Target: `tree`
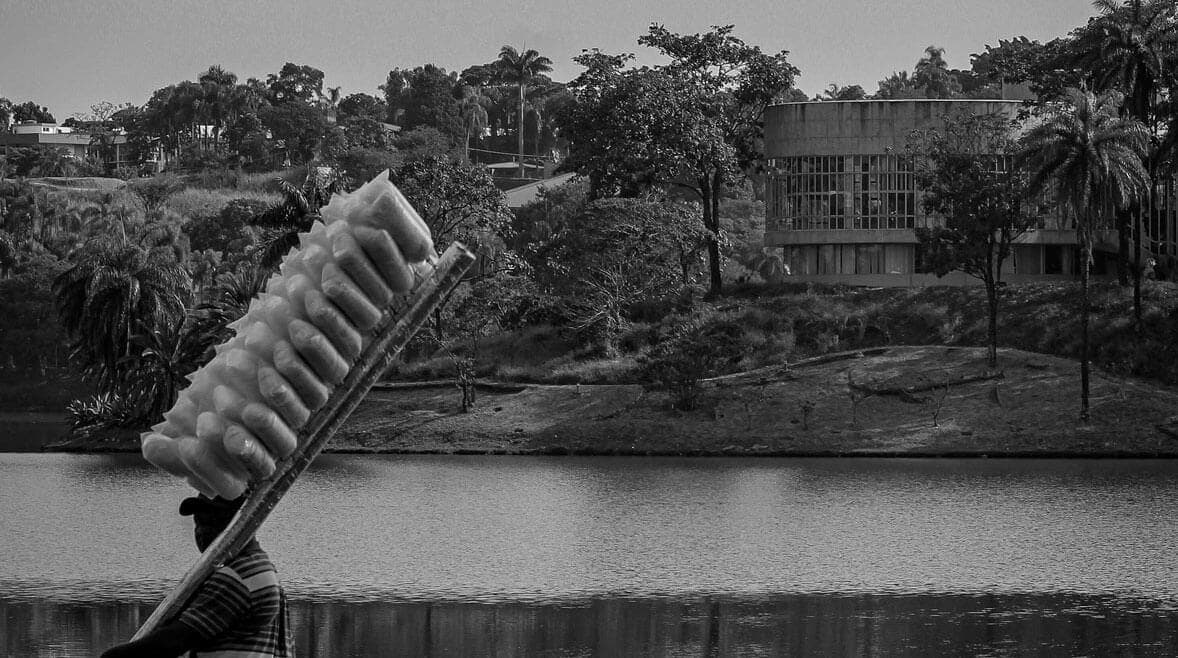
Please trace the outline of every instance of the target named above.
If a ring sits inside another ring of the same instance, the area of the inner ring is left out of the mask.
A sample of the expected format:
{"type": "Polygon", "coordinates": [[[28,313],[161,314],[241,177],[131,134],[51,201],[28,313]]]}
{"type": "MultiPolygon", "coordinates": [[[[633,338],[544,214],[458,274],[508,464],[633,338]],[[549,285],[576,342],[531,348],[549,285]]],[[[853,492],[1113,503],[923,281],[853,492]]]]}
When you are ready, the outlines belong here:
{"type": "Polygon", "coordinates": [[[132,355],[132,336],[141,331],[154,331],[170,324],[178,324],[183,316],[189,292],[188,274],[166,252],[147,248],[128,239],[124,232],[102,236],[87,243],[76,255],[72,266],[54,280],[53,289],[60,321],[70,338],[71,360],[86,378],[93,380],[105,391],[117,391],[126,383],[129,370],[127,358],[132,355]]]}
{"type": "Polygon", "coordinates": [[[1090,71],[1093,88],[1097,91],[1116,89],[1124,94],[1125,110],[1147,126],[1157,100],[1156,91],[1167,73],[1167,65],[1173,62],[1178,52],[1178,4],[1171,0],[1097,0],[1093,4],[1102,13],[1072,35],[1073,62],[1079,70],[1090,71]]]}
{"type": "Polygon", "coordinates": [[[39,123],[56,123],[56,120],[47,107],[41,106],[31,100],[26,102],[12,106],[12,120],[16,123],[31,121],[39,123]]]}
{"type": "Polygon", "coordinates": [[[338,117],[341,122],[350,118],[366,118],[381,122],[385,121],[388,111],[387,102],[371,95],[362,93],[353,93],[343,98],[338,105],[338,117]]]}
{"type": "Polygon", "coordinates": [[[405,160],[401,152],[379,148],[368,148],[358,147],[346,150],[335,157],[336,164],[350,186],[357,186],[372,179],[386,169],[392,169],[401,165],[405,160]]]}
{"type": "Polygon", "coordinates": [[[505,45],[501,48],[497,62],[500,79],[507,83],[516,85],[518,89],[518,132],[517,136],[519,160],[518,178],[525,178],[524,147],[524,114],[527,91],[528,87],[539,79],[541,75],[552,70],[552,60],[541,55],[534,48],[518,52],[513,46],[505,45]]]}
{"type": "Polygon", "coordinates": [[[470,141],[472,136],[480,137],[487,130],[489,117],[478,87],[465,87],[460,107],[462,122],[464,130],[464,158],[466,162],[470,162],[470,141]]]}
{"type": "Polygon", "coordinates": [[[1056,39],[1044,44],[1020,36],[1010,39],[1000,40],[997,46],[986,45],[984,52],[971,55],[971,70],[975,76],[996,83],[1026,83],[1041,101],[1053,101],[1064,97],[1068,88],[1080,86],[1081,74],[1065,60],[1071,58],[1067,51],[1066,40],[1056,39]]]}
{"type": "Polygon", "coordinates": [[[931,45],[925,48],[924,54],[915,65],[912,81],[915,87],[924,91],[925,97],[930,98],[953,98],[961,92],[961,86],[951,73],[943,56],[945,48],[931,45]]]}
{"type": "Polygon", "coordinates": [[[126,365],[125,382],[120,391],[121,397],[140,422],[158,418],[175,403],[178,392],[189,385],[186,375],[192,373],[204,363],[206,346],[191,320],[187,317],[182,320],[158,325],[135,333],[130,340],[130,353],[125,359],[126,365]]]}
{"type": "Polygon", "coordinates": [[[311,167],[301,187],[296,187],[280,178],[276,179],[283,199],[249,220],[249,225],[266,229],[268,233],[260,247],[259,260],[262,269],[272,271],[290,250],[298,246],[298,233],[309,231],[314,222],[320,218],[320,209],[328,203],[333,194],[342,190],[338,173],[327,167],[311,167]]]}
{"type": "Polygon", "coordinates": [[[319,150],[324,138],[332,129],[322,111],[315,106],[291,102],[264,108],[260,116],[261,121],[270,130],[275,140],[281,140],[287,157],[293,165],[311,162],[319,156],[319,150]]]}
{"type": "MultiPolygon", "coordinates": [[[[1178,4],[1171,0],[1097,0],[1094,4],[1101,14],[1073,34],[1072,48],[1075,65],[1081,70],[1091,71],[1092,87],[1097,91],[1114,89],[1124,93],[1123,110],[1147,127],[1156,128],[1159,89],[1178,64],[1178,4]]],[[[1119,276],[1122,285],[1128,284],[1129,240],[1133,237],[1135,254],[1133,271],[1135,316],[1139,329],[1141,324],[1142,243],[1145,238],[1141,225],[1143,210],[1154,211],[1152,188],[1146,210],[1137,202],[1117,215],[1119,276]],[[1134,217],[1136,226],[1130,226],[1134,217]]],[[[1152,175],[1156,173],[1157,155],[1152,147],[1147,159],[1147,168],[1152,175]]]]}
{"type": "Polygon", "coordinates": [[[485,169],[438,157],[429,157],[408,162],[390,172],[390,179],[395,183],[429,227],[435,243],[444,246],[455,239],[476,247],[490,236],[501,237],[509,230],[511,214],[502,195],[485,169]]]}
{"type": "Polygon", "coordinates": [[[323,93],[324,73],[320,70],[310,66],[286,62],[277,74],[269,74],[265,84],[268,89],[271,102],[276,105],[293,103],[305,105],[309,105],[321,97],[323,93]]]}
{"type": "Polygon", "coordinates": [[[271,166],[273,158],[265,124],[255,112],[247,111],[238,116],[227,128],[224,134],[227,148],[237,156],[239,165],[248,168],[265,168],[271,166]]]}
{"type": "Polygon", "coordinates": [[[385,94],[391,120],[406,130],[427,127],[441,131],[447,138],[451,147],[459,144],[463,134],[458,98],[461,88],[457,74],[431,64],[411,69],[395,69],[389,72],[385,84],[381,87],[385,94]]]}
{"type": "Polygon", "coordinates": [[[250,229],[249,222],[252,218],[266,211],[268,206],[264,201],[246,198],[231,199],[216,215],[191,217],[183,228],[190,238],[191,249],[195,251],[211,250],[220,251],[224,257],[230,254],[242,254],[257,241],[255,232],[250,229]]]}
{"type": "Polygon", "coordinates": [[[541,187],[536,200],[516,210],[512,216],[512,225],[509,236],[508,247],[523,258],[529,267],[541,276],[545,275],[548,262],[546,254],[550,243],[556,236],[566,229],[590,199],[588,184],[583,178],[575,177],[570,181],[555,187],[541,187]]]}
{"type": "MultiPolygon", "coordinates": [[[[87,127],[92,127],[96,125],[107,125],[115,120],[116,116],[119,112],[133,106],[129,103],[118,105],[110,101],[102,100],[90,106],[90,111],[88,114],[76,113],[71,117],[75,122],[87,127]]],[[[71,121],[67,118],[67,122],[71,121]]]]}
{"type": "Polygon", "coordinates": [[[1081,420],[1089,420],[1089,271],[1095,232],[1106,224],[1105,210],[1110,207],[1124,208],[1138,198],[1149,186],[1149,177],[1142,159],[1146,152],[1147,132],[1137,119],[1119,117],[1119,108],[1124,98],[1118,92],[1106,92],[1098,96],[1088,91],[1072,91],[1069,104],[1055,107],[1045,120],[1026,134],[1022,141],[1020,155],[1033,173],[1029,189],[1036,190],[1051,188],[1073,217],[1081,252],[1081,420]]]}
{"type": "Polygon", "coordinates": [[[592,340],[605,356],[616,356],[616,340],[625,325],[627,310],[640,301],[659,301],[680,291],[690,280],[683,279],[697,261],[704,233],[695,217],[695,210],[687,203],[643,198],[593,200],[582,207],[546,245],[547,274],[546,286],[556,295],[575,329],[592,340]]]}
{"type": "MultiPolygon", "coordinates": [[[[51,254],[41,253],[26,257],[0,277],[0,362],[14,365],[25,373],[32,372],[46,361],[58,363],[66,337],[57,320],[51,288],[54,279],[64,268],[64,264],[51,254]]],[[[0,229],[0,252],[3,252],[4,232],[0,229]]],[[[0,253],[0,268],[4,268],[4,256],[0,253]]]]}
{"type": "Polygon", "coordinates": [[[835,83],[831,83],[821,96],[815,98],[815,100],[841,101],[854,100],[861,100],[867,97],[866,93],[860,85],[840,86],[835,83]]]}
{"type": "MultiPolygon", "coordinates": [[[[395,183],[428,226],[435,244],[444,247],[454,240],[461,241],[481,258],[481,271],[493,270],[493,264],[508,235],[511,215],[502,193],[495,185],[488,171],[484,168],[439,157],[427,157],[409,161],[390,172],[390,180],[395,183]]],[[[444,306],[440,305],[435,312],[434,337],[440,341],[443,333],[442,320],[444,306]]]]}
{"type": "Polygon", "coordinates": [[[574,59],[588,68],[571,86],[577,95],[577,101],[561,122],[570,143],[569,159],[561,167],[587,175],[596,196],[617,192],[630,197],[653,185],[674,185],[689,191],[701,200],[703,226],[711,234],[707,244],[711,295],[721,294],[720,229],[718,219],[719,202],[726,186],[744,177],[747,169],[759,161],[765,107],[786,95],[799,71],[787,62],[785,50],[771,56],[731,35],[733,26],[715,27],[705,34],[677,35],[656,24],[638,42],[655,48],[672,60],[660,67],[621,70],[630,57],[589,51],[574,59]]]}
{"type": "Polygon", "coordinates": [[[6,160],[14,175],[25,177],[52,177],[86,175],[92,171],[87,164],[73,157],[63,148],[40,145],[35,146],[12,148],[6,160]]]}
{"type": "Polygon", "coordinates": [[[393,145],[400,156],[405,160],[417,160],[425,158],[436,158],[447,159],[451,151],[452,143],[448,135],[436,128],[429,126],[418,126],[418,127],[399,133],[393,141],[393,145]]]}
{"type": "MultiPolygon", "coordinates": [[[[205,136],[206,142],[218,143],[226,126],[235,122],[240,112],[240,95],[237,88],[237,76],[214,64],[197,78],[202,92],[198,101],[197,115],[204,124],[212,126],[212,134],[205,136]]],[[[210,146],[206,143],[206,149],[210,146]]]]}
{"type": "Polygon", "coordinates": [[[878,87],[875,97],[879,99],[889,100],[894,99],[924,98],[923,92],[917,86],[906,71],[898,71],[878,83],[878,87]]]}
{"type": "Polygon", "coordinates": [[[944,217],[944,226],[916,229],[924,254],[924,265],[940,277],[955,269],[982,281],[986,289],[988,317],[988,361],[991,368],[997,367],[998,310],[1003,265],[1010,255],[1013,241],[1036,224],[1038,218],[1031,210],[1026,188],[1028,181],[1025,172],[1013,166],[1017,147],[1010,118],[999,114],[980,115],[964,110],[944,117],[942,127],[917,131],[909,138],[908,151],[914,162],[917,183],[921,190],[924,210],[944,217]]]}

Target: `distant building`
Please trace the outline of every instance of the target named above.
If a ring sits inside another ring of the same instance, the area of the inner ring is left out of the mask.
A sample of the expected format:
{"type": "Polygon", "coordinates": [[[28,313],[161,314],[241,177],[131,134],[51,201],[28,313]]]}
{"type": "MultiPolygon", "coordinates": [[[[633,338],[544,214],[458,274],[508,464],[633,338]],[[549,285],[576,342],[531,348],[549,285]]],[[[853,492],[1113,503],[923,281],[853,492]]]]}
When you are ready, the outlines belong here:
{"type": "MultiPolygon", "coordinates": [[[[12,125],[7,131],[0,131],[0,152],[7,154],[13,148],[40,146],[56,148],[65,150],[68,156],[80,160],[86,160],[94,151],[90,134],[86,132],[75,132],[73,128],[51,123],[24,122],[12,125]]],[[[111,155],[112,159],[105,164],[114,168],[132,166],[130,159],[130,152],[127,146],[127,137],[123,134],[115,134],[112,139],[113,151],[111,155]]]]}
{"type": "MultiPolygon", "coordinates": [[[[964,110],[977,114],[999,113],[1014,116],[1021,103],[1014,100],[912,99],[784,103],[768,107],[765,120],[766,194],[766,247],[780,249],[791,279],[877,286],[914,286],[976,282],[959,272],[942,278],[920,271],[915,228],[934,226],[943,219],[924,213],[912,168],[903,156],[911,130],[940,126],[944,116],[964,110]]],[[[1039,228],[1019,237],[1003,276],[1009,282],[1072,277],[1078,270],[1078,250],[1074,231],[1057,217],[1045,217],[1039,228]]],[[[1099,244],[1094,273],[1111,272],[1116,237],[1107,233],[1099,244]]],[[[1174,240],[1174,227],[1152,231],[1156,248],[1174,240]]]]}

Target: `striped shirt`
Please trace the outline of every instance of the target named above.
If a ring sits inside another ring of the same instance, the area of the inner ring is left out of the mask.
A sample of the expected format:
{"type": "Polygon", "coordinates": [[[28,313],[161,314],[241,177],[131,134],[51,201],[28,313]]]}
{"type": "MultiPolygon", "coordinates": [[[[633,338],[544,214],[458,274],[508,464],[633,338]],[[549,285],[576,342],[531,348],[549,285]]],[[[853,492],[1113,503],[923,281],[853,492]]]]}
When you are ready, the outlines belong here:
{"type": "Polygon", "coordinates": [[[197,632],[204,642],[189,655],[204,658],[289,658],[293,656],[285,597],[279,583],[276,571],[268,556],[254,540],[241,553],[216,570],[203,585],[192,602],[180,615],[179,621],[197,632]]]}

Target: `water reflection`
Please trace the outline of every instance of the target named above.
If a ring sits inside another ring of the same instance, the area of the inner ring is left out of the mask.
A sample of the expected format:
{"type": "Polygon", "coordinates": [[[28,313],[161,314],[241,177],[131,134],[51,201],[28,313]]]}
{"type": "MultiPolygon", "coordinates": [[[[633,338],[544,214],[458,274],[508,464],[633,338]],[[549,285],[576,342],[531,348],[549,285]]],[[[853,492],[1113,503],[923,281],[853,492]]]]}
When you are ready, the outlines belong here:
{"type": "MultiPolygon", "coordinates": [[[[730,597],[578,600],[537,604],[502,602],[497,604],[388,602],[351,603],[324,601],[293,601],[291,612],[300,657],[369,656],[776,656],[1016,656],[1020,655],[1063,656],[1090,655],[1150,656],[1178,654],[1178,636],[1172,604],[1123,597],[1069,594],[852,596],[800,594],[768,598],[730,597]]],[[[0,631],[6,656],[90,656],[130,636],[151,610],[151,604],[22,602],[0,600],[0,631]]]]}
{"type": "Polygon", "coordinates": [[[69,426],[68,420],[63,413],[51,412],[24,412],[0,411],[0,452],[38,452],[44,444],[63,438],[69,426]]]}
{"type": "MultiPolygon", "coordinates": [[[[1106,655],[1123,643],[1141,655],[1177,654],[1168,601],[1178,601],[1178,568],[1170,557],[1178,525],[1178,461],[865,460],[413,457],[331,455],[318,461],[277,508],[259,536],[274,559],[295,605],[300,644],[362,655],[799,655],[1013,655],[1029,653],[1106,655]]],[[[0,454],[0,643],[8,655],[83,656],[125,637],[196,558],[189,522],[175,512],[188,487],[130,455],[58,455],[0,454]]]]}

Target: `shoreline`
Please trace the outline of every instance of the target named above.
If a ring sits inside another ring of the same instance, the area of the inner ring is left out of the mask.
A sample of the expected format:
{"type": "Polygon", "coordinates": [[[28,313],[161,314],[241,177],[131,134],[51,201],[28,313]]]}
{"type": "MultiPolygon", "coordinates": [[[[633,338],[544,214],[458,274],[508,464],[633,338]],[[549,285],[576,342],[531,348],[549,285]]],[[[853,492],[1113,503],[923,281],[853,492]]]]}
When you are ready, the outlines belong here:
{"type": "MultiPolygon", "coordinates": [[[[700,459],[709,458],[824,459],[883,459],[948,460],[971,459],[1053,460],[1066,459],[1089,460],[1168,460],[1178,458],[1178,451],[1170,452],[1090,451],[1083,452],[1055,451],[1014,451],[902,452],[845,451],[841,452],[797,451],[742,452],[737,450],[712,452],[708,451],[684,452],[624,451],[606,452],[586,450],[569,451],[557,448],[548,450],[527,452],[500,450],[459,449],[447,451],[437,450],[389,450],[352,448],[332,449],[324,449],[322,454],[374,456],[384,455],[397,456],[477,456],[500,457],[639,457],[700,459]]],[[[6,451],[11,452],[74,454],[139,454],[138,448],[126,446],[89,448],[67,448],[57,447],[35,451],[6,451]]]]}
{"type": "MultiPolygon", "coordinates": [[[[1010,349],[1000,349],[999,371],[984,369],[984,348],[927,346],[874,348],[830,355],[707,380],[697,410],[673,411],[666,393],[650,392],[635,384],[593,385],[480,384],[475,408],[461,413],[457,388],[450,382],[395,382],[376,385],[324,452],[339,454],[865,458],[1161,459],[1178,457],[1178,391],[1149,382],[1115,377],[1093,370],[1091,423],[1079,423],[1078,363],[1067,359],[1010,349]]],[[[138,452],[137,432],[121,432],[119,437],[54,442],[42,451],[97,453],[138,452]]]]}

